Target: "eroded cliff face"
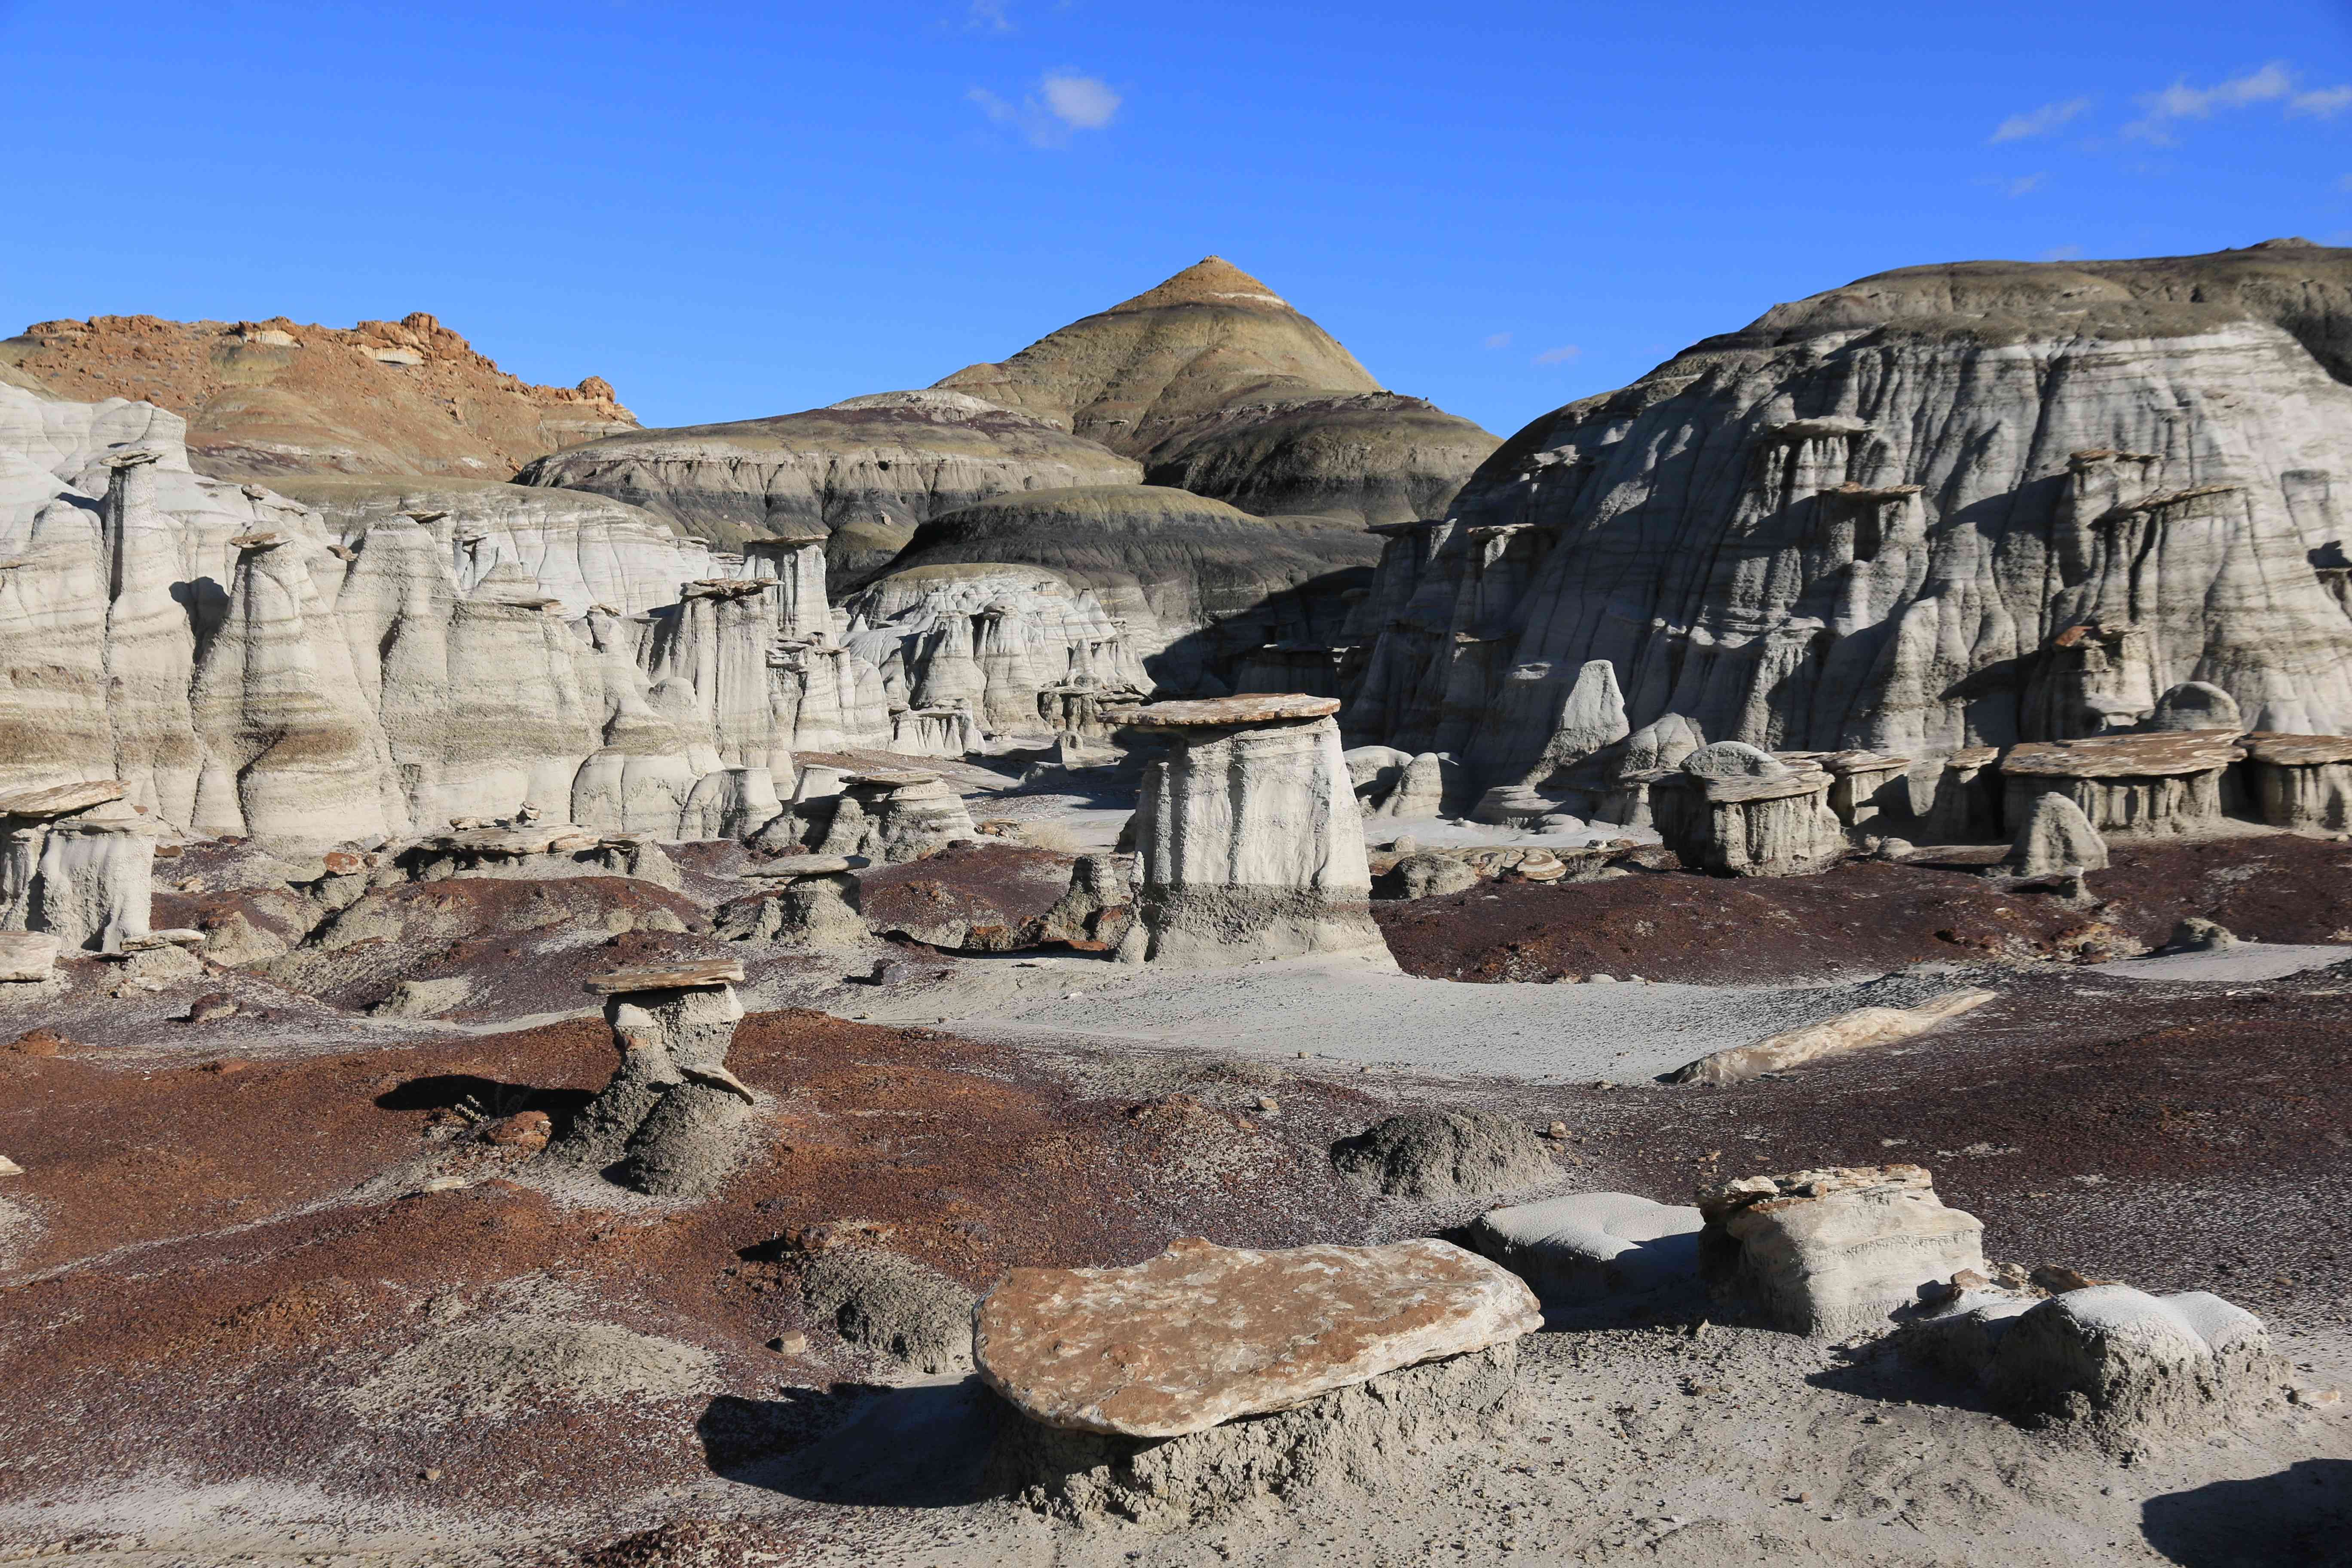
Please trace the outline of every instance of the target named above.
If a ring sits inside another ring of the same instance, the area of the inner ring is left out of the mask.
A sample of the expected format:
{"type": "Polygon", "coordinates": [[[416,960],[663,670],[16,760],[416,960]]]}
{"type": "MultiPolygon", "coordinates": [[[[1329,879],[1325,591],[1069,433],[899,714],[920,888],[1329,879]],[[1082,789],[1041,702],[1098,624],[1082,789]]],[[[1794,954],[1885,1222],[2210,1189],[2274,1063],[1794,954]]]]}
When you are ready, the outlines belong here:
{"type": "Polygon", "coordinates": [[[519,482],[593,492],[631,503],[724,547],[822,528],[835,575],[850,579],[885,565],[927,519],[1005,491],[1080,485],[1132,484],[1142,478],[1139,463],[1039,419],[955,392],[877,394],[800,414],[718,425],[649,431],[604,439],[546,457],[524,468],[519,482]]]}
{"type": "Polygon", "coordinates": [[[2196,679],[2228,690],[2254,729],[2338,733],[2352,726],[2352,621],[2341,602],[2343,488],[2352,484],[2352,252],[2286,243],[2207,257],[2099,264],[1967,264],[1890,272],[1768,313],[1745,331],[1699,343],[1624,390],[1565,406],[1520,431],[1481,468],[1443,523],[1396,530],[1354,629],[1372,643],[1346,723],[1363,738],[1478,756],[1490,776],[1517,775],[1544,754],[1581,665],[1596,658],[1613,666],[1633,725],[1684,715],[1708,736],[1781,750],[1864,748],[1916,753],[2087,733],[2142,718],[2165,689],[2196,679]]]}
{"type": "Polygon", "coordinates": [[[187,452],[196,471],[220,478],[268,480],[292,474],[447,475],[503,480],[523,463],[546,452],[636,426],[609,384],[593,375],[571,388],[532,385],[504,371],[431,315],[416,311],[398,321],[364,321],[344,330],[288,321],[174,322],[146,315],[40,322],[0,344],[0,377],[57,399],[94,403],[116,396],[168,408],[188,422],[187,452]]]}
{"type": "MultiPolygon", "coordinates": [[[[444,512],[420,510],[352,521],[339,537],[319,512],[257,485],[206,479],[189,468],[180,418],[146,404],[71,405],[0,385],[0,789],[120,779],[129,805],[174,828],[300,846],[372,839],[534,808],[542,819],[674,837],[709,817],[698,800],[772,800],[796,748],[890,747],[895,720],[880,671],[834,642],[816,541],[776,542],[744,557],[698,551],[666,563],[708,566],[650,605],[572,605],[539,573],[576,595],[590,587],[578,528],[552,527],[564,549],[516,530],[471,531],[444,512]]],[[[634,569],[615,574],[625,597],[647,598],[667,534],[636,539],[634,569]]]]}

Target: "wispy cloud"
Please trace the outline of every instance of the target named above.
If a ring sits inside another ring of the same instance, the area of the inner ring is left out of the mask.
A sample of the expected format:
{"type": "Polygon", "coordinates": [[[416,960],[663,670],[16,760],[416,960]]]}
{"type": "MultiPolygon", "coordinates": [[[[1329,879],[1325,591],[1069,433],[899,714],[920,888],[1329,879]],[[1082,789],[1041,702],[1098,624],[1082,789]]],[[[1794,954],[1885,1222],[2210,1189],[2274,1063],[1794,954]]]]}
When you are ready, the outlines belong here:
{"type": "Polygon", "coordinates": [[[2093,107],[2094,100],[2086,96],[2051,103],[2027,112],[2012,115],[2001,122],[1989,139],[1992,144],[2046,135],[2061,128],[2093,107]]]}
{"type": "Polygon", "coordinates": [[[1577,345],[1564,345],[1547,350],[1536,355],[1533,363],[1538,365],[1552,365],[1569,363],[1580,358],[1583,351],[1577,345]]]}
{"type": "Polygon", "coordinates": [[[2184,78],[2160,91],[2139,96],[2142,117],[2125,125],[2123,134],[2162,147],[2178,143],[2172,128],[2181,121],[2210,119],[2218,111],[2277,102],[2287,115],[2327,119],[2352,108],[2352,85],[2299,89],[2293,71],[2283,62],[2275,61],[2206,88],[2191,87],[2184,78]]]}
{"type": "Polygon", "coordinates": [[[1507,331],[1493,333],[1485,339],[1483,346],[1489,350],[1498,350],[1509,347],[1512,342],[1513,334],[1507,331]]]}
{"type": "Polygon", "coordinates": [[[971,0],[965,26],[968,31],[1007,33],[1015,30],[1007,15],[1004,0],[971,0]]]}
{"type": "Polygon", "coordinates": [[[2085,253],[2081,246],[2069,244],[2052,247],[2040,254],[2039,259],[2045,262],[2067,260],[2082,258],[2085,253]]]}
{"type": "Polygon", "coordinates": [[[1018,129],[1033,146],[1052,149],[1068,147],[1074,131],[1098,131],[1110,125],[1123,103],[1123,97],[1098,78],[1058,71],[1043,77],[1037,93],[1026,96],[1017,105],[984,89],[973,88],[965,96],[993,121],[1018,129]]]}

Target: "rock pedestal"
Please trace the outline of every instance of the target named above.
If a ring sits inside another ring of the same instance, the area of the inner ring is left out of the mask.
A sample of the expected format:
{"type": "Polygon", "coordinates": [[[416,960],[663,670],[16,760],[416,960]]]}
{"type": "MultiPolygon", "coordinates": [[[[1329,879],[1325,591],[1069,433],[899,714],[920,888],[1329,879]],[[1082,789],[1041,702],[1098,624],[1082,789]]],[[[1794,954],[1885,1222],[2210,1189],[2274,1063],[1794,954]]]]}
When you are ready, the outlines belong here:
{"type": "Polygon", "coordinates": [[[768,941],[814,952],[855,952],[866,947],[871,934],[862,915],[862,888],[854,872],[870,863],[861,858],[813,855],[785,858],[747,870],[744,879],[763,885],[762,891],[722,905],[714,915],[714,934],[728,940],[768,941]]]}
{"type": "Polygon", "coordinates": [[[2000,776],[1995,765],[2000,757],[1998,747],[1963,747],[1946,755],[1927,816],[1927,840],[1939,845],[1998,841],[2001,831],[2000,776]]]}
{"type": "Polygon", "coordinates": [[[956,839],[977,837],[977,830],[961,796],[937,773],[918,770],[889,770],[846,774],[830,822],[817,847],[824,855],[862,856],[886,865],[924,858],[956,839]]]}
{"type": "Polygon", "coordinates": [[[1142,861],[1138,927],[1121,948],[1121,959],[1219,964],[1298,954],[1387,952],[1369,910],[1370,876],[1360,819],[1333,715],[1339,704],[1333,699],[1283,694],[1155,704],[1133,710],[1129,723],[1170,737],[1171,752],[1147,766],[1131,829],[1142,861]]]}
{"type": "Polygon", "coordinates": [[[1940,1204],[1927,1170],[1899,1163],[1882,1167],[1837,1168],[1740,1179],[1700,1193],[1698,1205],[1706,1224],[1701,1263],[1717,1289],[1746,1299],[1775,1327],[1817,1338],[1839,1339],[1887,1327],[1890,1313],[1919,1304],[1921,1288],[1968,1268],[1984,1274],[1980,1220],[1940,1204]]]}
{"type": "Polygon", "coordinates": [[[1686,867],[1730,876],[1782,876],[1808,874],[1827,868],[1848,851],[1843,826],[1829,804],[1832,775],[1808,762],[1792,765],[1740,742],[1718,742],[1692,752],[1676,770],[1658,777],[1651,786],[1652,811],[1660,837],[1686,867]]]}
{"type": "Polygon", "coordinates": [[[604,997],[604,1015],[623,1059],[611,1081],[541,1156],[547,1161],[585,1166],[625,1186],[656,1196],[697,1197],[713,1191],[740,1164],[750,1141],[754,1094],[726,1068],[727,1053],[743,1009],[731,986],[744,977],[740,963],[719,961],[617,972],[585,983],[584,990],[604,997]]]}
{"type": "Polygon", "coordinates": [[[1034,937],[1036,941],[1115,946],[1125,935],[1133,920],[1133,894],[1116,857],[1108,853],[1080,855],[1073,864],[1069,888],[1042,920],[1034,937]]]}
{"type": "Polygon", "coordinates": [[[2224,781],[2231,766],[2246,755],[2232,730],[2113,734],[2012,746],[2001,756],[2004,819],[2022,824],[2039,795],[2059,792],[2072,801],[2103,836],[2158,837],[2209,832],[2221,826],[2225,816],[2224,781]]]}
{"type": "Polygon", "coordinates": [[[540,879],[598,876],[634,877],[675,890],[683,887],[682,875],[651,834],[609,833],[566,824],[534,824],[525,826],[466,828],[426,837],[401,858],[411,880],[429,881],[453,878],[540,879]]]}
{"type": "Polygon", "coordinates": [[[122,804],[123,785],[112,780],[15,793],[0,798],[0,931],[48,932],[65,948],[121,952],[126,941],[148,934],[152,913],[152,868],[157,825],[122,804]]]}
{"type": "Polygon", "coordinates": [[[1820,764],[1833,779],[1828,804],[1843,824],[1849,827],[1872,823],[1885,815],[1909,816],[1911,808],[1906,775],[1912,758],[1904,755],[1859,751],[1832,753],[1822,759],[1820,764]]]}
{"type": "Polygon", "coordinates": [[[2242,737],[2252,798],[2263,823],[2296,831],[2352,832],[2352,737],[2289,735],[2258,731],[2242,737]]]}

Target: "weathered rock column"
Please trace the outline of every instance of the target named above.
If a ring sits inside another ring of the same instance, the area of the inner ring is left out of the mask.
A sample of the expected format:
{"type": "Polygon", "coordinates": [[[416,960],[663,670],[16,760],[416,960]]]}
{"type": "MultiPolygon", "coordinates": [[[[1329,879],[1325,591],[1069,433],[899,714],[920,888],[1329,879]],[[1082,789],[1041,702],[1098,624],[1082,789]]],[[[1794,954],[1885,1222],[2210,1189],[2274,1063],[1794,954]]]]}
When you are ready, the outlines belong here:
{"type": "Polygon", "coordinates": [[[862,858],[817,855],[785,857],[743,872],[744,879],[761,884],[763,890],[720,905],[714,916],[714,934],[728,940],[767,941],[815,952],[856,952],[867,946],[872,935],[862,915],[862,889],[855,872],[871,863],[862,858]]]}
{"type": "Polygon", "coordinates": [[[1841,823],[1828,804],[1832,775],[1807,762],[1793,765],[1741,742],[1725,742],[1704,747],[1686,757],[1679,769],[1658,777],[1652,785],[1652,806],[1658,832],[1685,866],[1724,876],[1781,876],[1807,874],[1825,868],[1849,849],[1841,823]]]}
{"type": "Polygon", "coordinates": [[[1963,747],[1946,755],[1927,816],[1927,836],[1929,841],[1939,844],[1989,842],[2001,837],[2000,777],[1994,765],[2000,756],[1997,747],[1963,747]]]}
{"type": "Polygon", "coordinates": [[[1939,1202],[1927,1172],[1912,1164],[1836,1168],[1739,1179],[1700,1192],[1698,1207],[1706,1223],[1700,1248],[1703,1268],[1718,1288],[1746,1297],[1776,1328],[1831,1340],[1887,1327],[1890,1314],[1921,1301],[1920,1287],[1966,1269],[1985,1272],[1981,1221],[1939,1202]]]}
{"type": "Polygon", "coordinates": [[[863,855],[887,865],[924,858],[956,839],[977,837],[977,830],[960,795],[937,773],[918,770],[882,770],[845,775],[845,786],[819,848],[827,855],[863,855]]]}
{"type": "Polygon", "coordinates": [[[1146,768],[1132,829],[1142,864],[1138,926],[1122,943],[1120,958],[1219,964],[1309,953],[1363,952],[1387,960],[1386,948],[1369,913],[1370,878],[1360,818],[1335,722],[1337,699],[1279,694],[1142,706],[1128,716],[1132,725],[1166,733],[1174,743],[1169,755],[1146,768]]]}
{"type": "Polygon", "coordinates": [[[623,1058],[611,1081],[546,1151],[543,1159],[593,1169],[617,1184],[655,1196],[697,1197],[709,1194],[737,1168],[748,1148],[755,1095],[726,1068],[726,1057],[743,1009],[730,984],[745,978],[740,963],[721,960],[616,972],[584,983],[583,990],[604,997],[604,1016],[623,1058]]]}
{"type": "Polygon", "coordinates": [[[2264,824],[2291,830],[2336,832],[2352,831],[2352,737],[2291,735],[2258,731],[2243,738],[2253,799],[2264,824]]]}
{"type": "Polygon", "coordinates": [[[2003,815],[2010,822],[2024,823],[2038,795],[2055,792],[2071,798],[2096,831],[2107,836],[2150,837],[2211,832],[2225,821],[2224,782],[2231,767],[2246,756],[2232,731],[2207,731],[2121,734],[2011,746],[2000,762],[2004,785],[2003,815]]]}
{"type": "Polygon", "coordinates": [[[1869,823],[1890,812],[1907,816],[1911,811],[1906,774],[1912,760],[1909,756],[1852,750],[1829,755],[1820,763],[1833,778],[1829,803],[1841,823],[1850,827],[1869,823]]]}
{"type": "Polygon", "coordinates": [[[152,915],[152,866],[157,826],[121,803],[124,786],[113,780],[0,796],[0,930],[50,932],[67,949],[94,948],[110,953],[150,933],[152,915]]]}

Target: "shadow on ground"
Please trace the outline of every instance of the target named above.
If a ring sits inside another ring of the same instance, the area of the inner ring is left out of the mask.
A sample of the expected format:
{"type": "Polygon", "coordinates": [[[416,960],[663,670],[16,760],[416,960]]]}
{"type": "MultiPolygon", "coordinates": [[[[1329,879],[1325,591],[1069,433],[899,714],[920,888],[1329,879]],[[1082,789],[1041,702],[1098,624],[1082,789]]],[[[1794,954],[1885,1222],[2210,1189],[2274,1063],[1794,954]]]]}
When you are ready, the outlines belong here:
{"type": "Polygon", "coordinates": [[[2151,1547],[2181,1568],[2346,1568],[2352,1563],[2352,1461],[2315,1458],[2254,1479],[2221,1482],[2151,1499],[2143,1505],[2143,1533],[2151,1547]]]}
{"type": "Polygon", "coordinates": [[[997,1418],[993,1399],[976,1376],[892,1387],[843,1383],[828,1390],[794,1390],[773,1401],[715,1397],[697,1424],[711,1471],[728,1479],[804,1500],[845,1506],[928,1509],[968,1506],[997,1494],[987,1473],[997,1418]]]}

